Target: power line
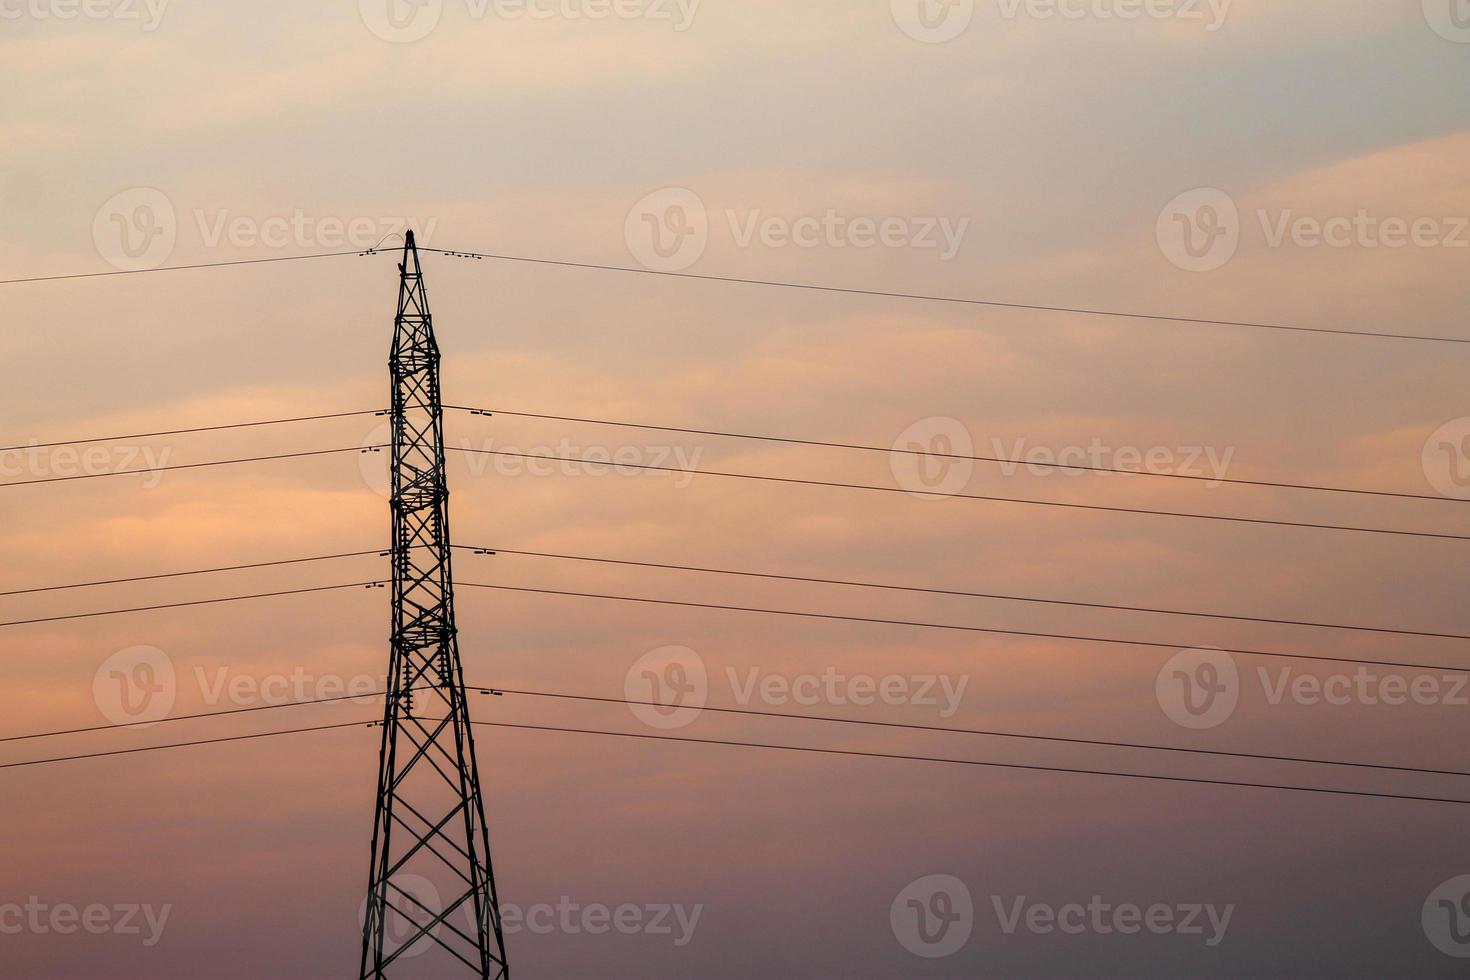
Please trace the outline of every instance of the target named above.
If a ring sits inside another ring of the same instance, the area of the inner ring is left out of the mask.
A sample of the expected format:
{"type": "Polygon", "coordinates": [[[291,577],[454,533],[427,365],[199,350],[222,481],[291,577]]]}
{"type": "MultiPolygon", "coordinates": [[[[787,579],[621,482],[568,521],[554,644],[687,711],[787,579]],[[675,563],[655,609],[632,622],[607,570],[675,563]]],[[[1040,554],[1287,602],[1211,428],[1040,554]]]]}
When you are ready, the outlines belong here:
{"type": "MultiPolygon", "coordinates": [[[[1146,641],[1122,638],[1019,630],[809,612],[626,596],[467,582],[455,582],[463,587],[660,605],[851,622],[906,626],[1035,638],[1044,638],[1168,649],[1190,648],[1193,643],[1146,641]]],[[[247,600],[359,588],[382,588],[384,583],[377,581],[359,582],[144,606],[92,611],[47,617],[0,622],[1,628],[224,603],[247,600]]],[[[1305,660],[1435,671],[1460,672],[1466,668],[1454,666],[1368,659],[1361,659],[1238,648],[1220,648],[1227,652],[1247,656],[1305,660]]]]}
{"type": "MultiPolygon", "coordinates": [[[[185,715],[172,716],[141,723],[150,726],[246,714],[280,709],[324,704],[373,697],[382,697],[384,692],[375,690],[358,695],[345,695],[282,703],[277,703],[185,715]]],[[[0,738],[0,744],[40,739],[134,728],[141,726],[110,724],[97,726],[34,733],[0,738]]]]}
{"type": "MultiPolygon", "coordinates": [[[[446,409],[484,416],[501,416],[748,440],[806,446],[991,463],[1020,465],[1026,462],[997,457],[871,446],[860,444],[609,420],[478,408],[468,406],[446,405],[446,409]]],[[[1462,499],[1429,494],[1259,480],[1249,480],[1182,473],[1159,473],[1112,467],[1050,462],[1042,465],[1055,469],[1266,488],[1289,489],[1466,504],[1462,499]]],[[[0,453],[44,449],[88,443],[112,442],[344,418],[382,415],[384,410],[375,409],[158,431],[73,439],[0,447],[0,453]]]]}
{"type": "Polygon", "coordinates": [[[134,270],[122,270],[88,273],[82,273],[0,280],[0,285],[7,285],[147,274],[263,264],[349,256],[363,257],[378,254],[375,249],[368,250],[302,254],[298,255],[201,263],[134,270]]]}
{"type": "MultiPolygon", "coordinates": [[[[1470,640],[1470,634],[1463,634],[1208,612],[1196,610],[1183,610],[995,593],[775,573],[581,555],[454,544],[455,549],[488,556],[506,555],[720,575],[968,598],[977,598],[1193,618],[1198,618],[1448,639],[1470,640]]],[[[389,558],[391,551],[369,550],[257,562],[2,591],[0,597],[7,597],[151,581],[372,556],[389,558]]]]}
{"type": "MultiPolygon", "coordinates": [[[[484,416],[501,415],[511,417],[555,421],[662,432],[719,437],[805,446],[1001,464],[1032,465],[1023,460],[1012,460],[996,457],[873,446],[858,444],[658,425],[599,419],[505,411],[458,406],[444,408],[484,416]]],[[[1056,469],[1267,488],[1303,490],[1465,504],[1466,500],[1427,494],[1282,482],[1235,479],[1180,473],[1157,473],[1113,467],[1052,462],[1034,464],[1056,469]]]]}
{"type": "Polygon", "coordinates": [[[381,410],[367,410],[361,411],[326,414],[188,428],[122,435],[76,439],[13,446],[0,448],[0,453],[6,453],[91,443],[109,442],[238,429],[381,414],[381,410]]]}
{"type": "MultiPolygon", "coordinates": [[[[1102,747],[1131,749],[1256,760],[1371,769],[1425,775],[1470,776],[1470,771],[1425,768],[1196,748],[987,730],[963,729],[852,718],[754,710],[703,705],[689,710],[765,718],[833,723],[930,733],[957,734],[1102,747]]],[[[682,707],[653,701],[471,686],[467,689],[491,695],[505,695],[660,708],[682,707]]]]}
{"type": "Polygon", "coordinates": [[[382,724],[376,721],[342,723],[214,738],[106,751],[94,752],[0,764],[0,770],[21,768],[54,763],[130,755],[148,752],[204,745],[210,745],[348,728],[363,727],[372,728],[382,724]]]}
{"type": "Polygon", "coordinates": [[[1461,634],[1272,618],[1067,600],[1006,594],[977,592],[850,580],[780,574],[578,555],[457,545],[458,549],[491,556],[500,554],[665,570],[683,571],[722,575],[948,596],[1001,600],[1196,618],[1210,618],[1223,620],[1450,639],[1470,640],[1470,634],[1461,634]]]}
{"type": "MultiPolygon", "coordinates": [[[[924,725],[842,717],[719,707],[704,705],[698,711],[773,719],[796,720],[944,734],[957,734],[1116,748],[1133,749],[1267,761],[1360,768],[1428,775],[1470,776],[1470,771],[1450,770],[1218,750],[1151,744],[924,725]]],[[[383,690],[369,692],[166,717],[149,722],[150,726],[249,714],[288,708],[320,705],[383,696],[383,690]]],[[[671,707],[661,702],[468,685],[466,689],[494,696],[506,695],[593,703],[671,707]]],[[[127,729],[134,726],[112,724],[0,737],[0,744],[127,729]]]]}
{"type": "Polygon", "coordinates": [[[1186,323],[1213,326],[1455,344],[1470,344],[1470,339],[1462,338],[1361,331],[1259,322],[1229,320],[999,301],[986,299],[843,287],[750,278],[663,271],[632,267],[529,257],[516,255],[430,249],[421,249],[457,257],[535,264],[569,268],[737,284],[766,286],[798,290],[955,304],[1037,312],[1050,312],[1144,321],[1186,323]]]}
{"type": "MultiPolygon", "coordinates": [[[[1470,634],[1463,634],[1206,612],[1195,610],[1182,610],[994,593],[774,573],[580,555],[464,545],[454,545],[455,549],[488,556],[507,555],[721,575],[959,597],[988,599],[1193,618],[1210,618],[1223,620],[1449,639],[1470,640],[1470,634]]],[[[389,557],[392,551],[366,550],[361,551],[248,563],[21,589],[0,592],[0,598],[105,586],[372,556],[389,557]]]]}
{"type": "Polygon", "coordinates": [[[563,457],[498,450],[449,447],[454,452],[559,462],[615,466],[630,469],[818,487],[940,497],[1056,508],[1280,527],[1286,527],[1460,541],[1470,541],[1470,536],[1453,534],[1267,519],[1053,501],[1044,501],[976,494],[900,488],[702,469],[698,470],[639,463],[615,463],[572,457],[563,457]]]}
{"type": "Polygon", "coordinates": [[[0,592],[0,597],[5,597],[148,581],[163,580],[182,577],[265,568],[369,556],[388,557],[392,552],[373,550],[309,557],[259,562],[129,577],[32,588],[0,592]]]}
{"type": "MultiPolygon", "coordinates": [[[[1470,800],[1357,790],[1348,790],[1285,784],[1213,779],[974,760],[739,741],[481,721],[475,721],[476,726],[532,731],[577,734],[736,747],[759,748],[829,755],[950,764],[1005,769],[1147,780],[1312,793],[1329,795],[1466,805],[1470,800]]],[[[54,763],[113,757],[194,746],[219,744],[358,727],[379,727],[380,721],[369,720],[172,743],[126,749],[94,752],[0,764],[0,770],[29,767],[54,763]]]]}
{"type": "MultiPolygon", "coordinates": [[[[1109,637],[1016,630],[987,627],[868,617],[661,599],[455,581],[457,586],[534,594],[596,599],[679,607],[848,622],[903,626],[1032,638],[1044,638],[1175,650],[1193,648],[1195,643],[1149,641],[1109,637]]],[[[1236,648],[1218,648],[1225,652],[1246,656],[1391,667],[1430,671],[1465,672],[1467,668],[1450,666],[1367,659],[1361,659],[1236,648]]]]}
{"type": "Polygon", "coordinates": [[[379,446],[363,446],[281,454],[184,464],[173,464],[98,473],[93,473],[0,483],[0,488],[13,487],[162,472],[259,462],[322,456],[347,453],[374,451],[385,447],[379,446]]]}
{"type": "Polygon", "coordinates": [[[360,588],[381,588],[385,584],[381,582],[373,581],[314,587],[272,592],[267,592],[173,603],[78,613],[40,618],[0,622],[0,628],[102,617],[114,615],[226,603],[238,601],[360,588]]]}
{"type": "Polygon", "coordinates": [[[653,734],[478,721],[472,723],[478,726],[534,731],[607,736],[623,738],[777,750],[841,756],[950,764],[1016,770],[1109,777],[1310,793],[1395,800],[1470,805],[1470,800],[1368,791],[1312,787],[1290,784],[1241,781],[1064,767],[863,751],[653,734]]]}

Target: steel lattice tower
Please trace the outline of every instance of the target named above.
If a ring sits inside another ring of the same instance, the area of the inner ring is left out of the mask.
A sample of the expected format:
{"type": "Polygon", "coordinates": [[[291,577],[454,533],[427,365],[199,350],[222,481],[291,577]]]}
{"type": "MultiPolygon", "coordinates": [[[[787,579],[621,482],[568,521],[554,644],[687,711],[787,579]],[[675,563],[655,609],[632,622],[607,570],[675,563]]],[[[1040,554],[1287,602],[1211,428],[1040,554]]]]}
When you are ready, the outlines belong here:
{"type": "Polygon", "coordinates": [[[360,978],[371,980],[392,976],[509,978],[454,616],[440,381],[440,359],[413,232],[409,231],[400,268],[400,289],[390,365],[393,383],[391,479],[393,611],[391,652],[360,978]]]}

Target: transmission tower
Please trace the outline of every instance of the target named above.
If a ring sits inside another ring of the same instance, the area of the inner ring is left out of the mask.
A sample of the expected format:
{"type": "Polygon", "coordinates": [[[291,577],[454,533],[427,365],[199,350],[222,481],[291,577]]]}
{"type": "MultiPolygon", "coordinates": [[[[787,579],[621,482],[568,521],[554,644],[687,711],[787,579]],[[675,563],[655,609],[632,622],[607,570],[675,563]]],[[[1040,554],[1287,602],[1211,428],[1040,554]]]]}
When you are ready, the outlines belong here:
{"type": "Polygon", "coordinates": [[[408,232],[400,268],[400,288],[392,354],[391,471],[393,630],[360,975],[365,980],[389,977],[474,977],[505,980],[509,976],[454,618],[440,379],[440,359],[413,231],[408,232]]]}

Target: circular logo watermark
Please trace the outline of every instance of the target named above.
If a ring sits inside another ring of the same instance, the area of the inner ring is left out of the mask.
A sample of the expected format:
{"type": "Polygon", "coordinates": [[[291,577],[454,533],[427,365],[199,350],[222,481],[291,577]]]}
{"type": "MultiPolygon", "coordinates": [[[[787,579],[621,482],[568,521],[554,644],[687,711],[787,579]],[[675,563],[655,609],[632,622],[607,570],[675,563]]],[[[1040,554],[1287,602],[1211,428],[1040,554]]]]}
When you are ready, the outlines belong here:
{"type": "Polygon", "coordinates": [[[1470,0],[1421,0],[1425,18],[1430,27],[1440,36],[1453,42],[1470,44],[1470,0]]]}
{"type": "Polygon", "coordinates": [[[973,439],[967,427],[956,419],[945,417],[932,417],[918,421],[904,430],[894,441],[890,458],[890,467],[898,486],[921,499],[937,499],[936,495],[951,495],[961,491],[969,484],[975,463],[969,457],[974,455],[973,439]]]}
{"type": "Polygon", "coordinates": [[[94,672],[93,687],[94,702],[103,716],[111,723],[118,726],[145,727],[167,718],[173,709],[177,693],[177,677],[173,661],[163,650],[149,646],[135,646],[118,651],[106,659],[94,672]]]}
{"type": "Polygon", "coordinates": [[[1232,197],[1217,188],[1200,188],[1178,195],[1161,210],[1156,226],[1156,240],[1161,251],[1171,263],[1182,270],[1202,273],[1216,270],[1227,264],[1235,255],[1240,243],[1241,229],[1239,211],[1232,197]]]}
{"type": "Polygon", "coordinates": [[[101,206],[94,217],[93,232],[94,244],[102,258],[115,268],[124,271],[140,271],[159,267],[169,259],[177,242],[177,222],[175,209],[170,199],[160,191],[152,188],[132,188],[116,194],[101,206]]]}
{"type": "Polygon", "coordinates": [[[1458,499],[1470,499],[1470,416],[1453,420],[1440,427],[1428,439],[1423,448],[1421,461],[1426,478],[1435,491],[1446,497],[1458,499]]]}
{"type": "Polygon", "coordinates": [[[385,419],[375,427],[360,441],[361,452],[358,457],[358,465],[364,484],[374,493],[385,499],[392,499],[391,473],[391,443],[393,434],[391,420],[385,419]]]}
{"type": "Polygon", "coordinates": [[[937,44],[954,40],[967,30],[975,13],[975,0],[890,0],[891,11],[895,23],[903,33],[915,40],[926,43],[937,44]]]}
{"type": "Polygon", "coordinates": [[[1470,875],[1460,875],[1444,882],[1432,891],[1426,899],[1421,912],[1421,922],[1425,935],[1434,946],[1445,955],[1456,958],[1470,958],[1470,875]]]}
{"type": "Polygon", "coordinates": [[[682,728],[694,722],[707,702],[709,685],[706,666],[697,651],[681,646],[665,646],[646,653],[629,668],[625,678],[624,693],[629,702],[654,702],[628,705],[634,716],[651,727],[666,730],[682,728]]]}
{"type": "Polygon", "coordinates": [[[427,37],[438,25],[443,13],[443,0],[358,0],[359,10],[363,22],[374,35],[383,40],[393,43],[412,43],[427,37]]]}
{"type": "Polygon", "coordinates": [[[973,897],[964,882],[950,875],[936,874],[918,879],[903,889],[894,900],[890,908],[890,924],[894,936],[905,949],[916,956],[928,959],[947,957],[962,949],[970,938],[974,924],[973,897]]]}
{"type": "MultiPolygon", "coordinates": [[[[385,949],[391,953],[413,938],[420,926],[438,916],[443,908],[443,901],[439,891],[432,881],[417,874],[399,874],[392,877],[387,892],[387,902],[390,907],[385,910],[385,949]]],[[[436,944],[427,937],[438,935],[443,922],[430,929],[427,935],[399,954],[398,959],[406,959],[420,955],[436,944]]],[[[359,910],[359,929],[365,929],[369,899],[364,899],[359,910]]]]}
{"type": "Polygon", "coordinates": [[[709,234],[708,212],[702,200],[693,191],[683,188],[665,188],[647,195],[633,205],[626,218],[624,231],[626,245],[635,260],[649,270],[661,272],[678,272],[688,269],[701,258],[708,244],[709,234]]]}
{"type": "Polygon", "coordinates": [[[1221,650],[1198,648],[1181,651],[1169,659],[1160,670],[1156,680],[1156,696],[1159,706],[1167,717],[1181,727],[1200,730],[1218,727],[1232,716],[1238,705],[1240,693],[1239,671],[1233,657],[1221,650]]]}

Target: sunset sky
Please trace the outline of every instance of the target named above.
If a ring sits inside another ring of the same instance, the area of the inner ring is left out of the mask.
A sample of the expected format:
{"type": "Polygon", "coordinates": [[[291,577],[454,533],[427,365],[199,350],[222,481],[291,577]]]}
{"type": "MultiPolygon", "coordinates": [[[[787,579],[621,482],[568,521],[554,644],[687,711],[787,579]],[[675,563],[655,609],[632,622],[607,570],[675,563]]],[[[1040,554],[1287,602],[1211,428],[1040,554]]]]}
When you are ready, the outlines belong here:
{"type": "MultiPolygon", "coordinates": [[[[0,484],[319,450],[335,455],[2,487],[0,623],[385,579],[385,558],[357,558],[22,595],[17,590],[387,548],[386,456],[355,452],[386,435],[373,415],[27,451],[18,446],[385,408],[402,229],[434,249],[1013,304],[983,306],[426,253],[423,258],[450,405],[840,443],[1015,458],[1032,452],[1239,480],[1392,491],[1394,497],[1079,473],[455,411],[446,416],[448,448],[547,454],[880,487],[1440,534],[1412,536],[1214,521],[645,471],[539,473],[516,458],[450,452],[452,539],[460,545],[1437,634],[1467,634],[1470,346],[1060,311],[1083,309],[1419,337],[1470,338],[1470,4],[1462,0],[1168,0],[1133,18],[1131,0],[426,0],[0,1],[0,281],[364,250],[387,238],[377,255],[0,284],[0,484]]],[[[1435,938],[1436,893],[1470,870],[1470,805],[485,727],[475,736],[502,905],[667,909],[671,931],[512,927],[505,941],[518,978],[1450,977],[1465,969],[1435,938]],[[1040,931],[1002,928],[1010,909],[1089,902],[1232,909],[1223,935],[1040,931]],[[901,924],[909,890],[940,874],[973,899],[969,941],[945,955],[917,955],[901,924]]],[[[1470,800],[1465,639],[1106,610],[457,551],[459,582],[1146,641],[1134,646],[461,588],[456,609],[469,685],[611,699],[648,697],[647,669],[699,665],[708,706],[1454,771],[1461,777],[705,713],[678,727],[619,703],[471,694],[478,721],[1470,800]],[[1238,706],[1209,728],[1174,721],[1171,657],[1199,647],[1293,652],[1337,661],[1236,657],[1238,706]],[[940,703],[859,704],[827,687],[806,706],[768,693],[827,677],[930,686],[940,703]],[[1397,705],[1362,693],[1396,677],[1431,693],[1397,705]],[[1337,705],[1299,694],[1346,675],[1359,685],[1337,705]]],[[[380,732],[360,727],[11,768],[4,764],[378,718],[372,699],[0,743],[0,978],[322,979],[356,975],[380,732]],[[7,906],[106,907],[108,927],[68,934],[7,906]]],[[[7,695],[0,739],[133,721],[120,680],[164,683],[154,719],[375,689],[388,666],[388,591],[352,589],[0,627],[7,695]]]]}

